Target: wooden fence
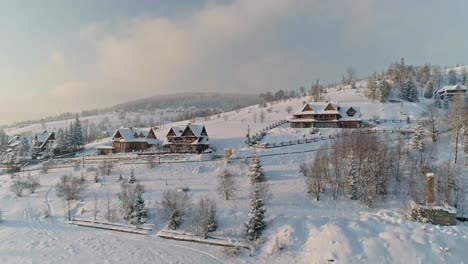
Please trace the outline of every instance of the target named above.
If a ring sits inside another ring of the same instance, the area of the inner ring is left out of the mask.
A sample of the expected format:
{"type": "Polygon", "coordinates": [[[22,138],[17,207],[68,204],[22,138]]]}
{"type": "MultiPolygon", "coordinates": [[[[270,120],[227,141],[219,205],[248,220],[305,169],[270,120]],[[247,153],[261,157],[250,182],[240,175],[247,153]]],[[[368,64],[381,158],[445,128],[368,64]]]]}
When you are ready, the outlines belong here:
{"type": "Polygon", "coordinates": [[[390,134],[395,133],[399,133],[403,135],[408,135],[406,134],[412,133],[412,130],[406,130],[400,129],[396,130],[388,129],[381,130],[373,129],[368,129],[364,130],[360,130],[344,131],[341,133],[332,134],[328,135],[323,135],[315,136],[311,138],[300,139],[280,142],[270,143],[260,143],[256,144],[256,147],[265,149],[281,147],[294,145],[312,143],[320,141],[332,139],[345,137],[353,135],[365,134],[386,133],[390,134]]]}

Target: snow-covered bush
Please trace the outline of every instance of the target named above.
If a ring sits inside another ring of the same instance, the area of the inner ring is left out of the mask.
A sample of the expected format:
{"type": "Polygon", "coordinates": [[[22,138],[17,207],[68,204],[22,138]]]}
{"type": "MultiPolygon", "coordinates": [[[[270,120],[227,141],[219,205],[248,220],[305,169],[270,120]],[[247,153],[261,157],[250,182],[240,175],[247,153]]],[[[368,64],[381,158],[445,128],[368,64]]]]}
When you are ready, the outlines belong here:
{"type": "Polygon", "coordinates": [[[34,176],[28,175],[28,177],[25,183],[26,184],[26,188],[29,189],[30,193],[34,193],[40,186],[39,176],[34,176]]]}
{"type": "Polygon", "coordinates": [[[213,232],[217,229],[216,210],[216,202],[208,197],[203,197],[198,201],[195,213],[194,220],[194,230],[196,234],[202,237],[206,238],[209,232],[213,232]]]}
{"type": "Polygon", "coordinates": [[[293,229],[289,226],[287,225],[282,227],[271,237],[266,246],[267,250],[271,255],[275,255],[279,254],[283,250],[292,243],[290,235],[293,229]]]}
{"type": "Polygon", "coordinates": [[[238,257],[240,253],[240,247],[224,247],[223,249],[223,253],[227,256],[233,258],[238,257]]]}
{"type": "Polygon", "coordinates": [[[24,189],[27,187],[26,182],[23,181],[20,177],[16,177],[13,181],[10,187],[10,190],[15,193],[17,197],[21,197],[24,189]]]}
{"type": "Polygon", "coordinates": [[[141,184],[132,185],[125,182],[121,184],[121,192],[116,195],[121,203],[121,213],[122,217],[126,220],[131,220],[133,223],[140,224],[145,222],[146,212],[144,201],[142,195],[144,192],[144,186],[140,185],[141,184]]]}
{"type": "Polygon", "coordinates": [[[167,223],[167,228],[172,229],[177,229],[180,225],[187,212],[190,207],[191,203],[190,197],[184,192],[180,192],[173,190],[166,190],[163,195],[163,198],[161,202],[164,212],[165,219],[167,223]]]}

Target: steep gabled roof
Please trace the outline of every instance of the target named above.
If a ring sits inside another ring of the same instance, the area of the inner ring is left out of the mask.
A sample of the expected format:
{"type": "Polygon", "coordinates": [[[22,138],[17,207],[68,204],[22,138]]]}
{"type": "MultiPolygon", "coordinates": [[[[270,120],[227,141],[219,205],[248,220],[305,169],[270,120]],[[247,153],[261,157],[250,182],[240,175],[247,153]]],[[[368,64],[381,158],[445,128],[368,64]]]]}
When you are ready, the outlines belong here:
{"type": "Polygon", "coordinates": [[[148,138],[148,135],[150,135],[150,130],[154,129],[152,128],[133,128],[123,127],[118,129],[113,133],[112,140],[118,139],[119,137],[121,142],[146,142],[149,144],[157,144],[153,141],[157,140],[153,130],[154,137],[148,138]]]}
{"type": "Polygon", "coordinates": [[[46,145],[49,140],[54,138],[55,134],[54,132],[50,132],[44,131],[44,132],[36,134],[34,138],[36,141],[40,143],[40,148],[42,148],[46,145]]]}
{"type": "Polygon", "coordinates": [[[337,107],[338,109],[338,105],[337,103],[327,102],[309,102],[299,111],[294,114],[338,114],[337,107]]]}

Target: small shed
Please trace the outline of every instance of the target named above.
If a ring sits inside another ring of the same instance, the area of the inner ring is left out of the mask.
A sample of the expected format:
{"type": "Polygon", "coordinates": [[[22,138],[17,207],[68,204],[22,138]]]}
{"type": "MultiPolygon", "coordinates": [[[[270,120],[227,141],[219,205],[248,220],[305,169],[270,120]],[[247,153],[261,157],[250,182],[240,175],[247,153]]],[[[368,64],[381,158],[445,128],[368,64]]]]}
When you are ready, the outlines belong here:
{"type": "Polygon", "coordinates": [[[99,146],[101,147],[97,147],[97,151],[98,155],[105,155],[112,154],[116,153],[115,147],[111,146],[99,146]]]}

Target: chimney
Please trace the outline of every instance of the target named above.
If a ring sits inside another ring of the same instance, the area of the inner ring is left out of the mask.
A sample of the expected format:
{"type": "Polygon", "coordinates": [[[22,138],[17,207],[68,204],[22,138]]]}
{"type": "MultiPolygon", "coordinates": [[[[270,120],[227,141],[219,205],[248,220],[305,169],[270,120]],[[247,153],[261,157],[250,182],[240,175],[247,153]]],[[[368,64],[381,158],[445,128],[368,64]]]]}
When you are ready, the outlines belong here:
{"type": "Polygon", "coordinates": [[[427,198],[426,196],[427,201],[427,205],[434,205],[434,174],[432,173],[428,173],[426,174],[427,180],[427,198]]]}

